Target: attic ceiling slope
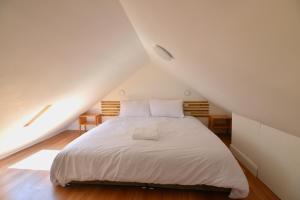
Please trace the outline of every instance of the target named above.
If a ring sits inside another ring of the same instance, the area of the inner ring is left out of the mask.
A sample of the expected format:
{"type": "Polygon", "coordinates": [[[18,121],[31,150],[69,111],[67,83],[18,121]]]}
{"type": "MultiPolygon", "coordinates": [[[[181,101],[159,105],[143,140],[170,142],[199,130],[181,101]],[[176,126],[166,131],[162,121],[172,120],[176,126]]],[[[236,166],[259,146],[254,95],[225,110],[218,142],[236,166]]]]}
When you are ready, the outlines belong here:
{"type": "Polygon", "coordinates": [[[209,1],[205,0],[150,0],[120,0],[123,6],[150,57],[162,67],[183,80],[189,85],[211,101],[227,109],[289,133],[300,137],[300,128],[299,124],[300,114],[300,81],[299,77],[300,71],[300,22],[300,6],[299,1],[289,0],[284,1],[280,0],[247,0],[243,1],[235,0],[220,1],[216,0],[209,1]],[[172,53],[175,58],[169,62],[163,60],[155,54],[153,48],[154,44],[159,44],[172,53]]]}
{"type": "Polygon", "coordinates": [[[0,117],[0,158],[54,132],[65,126],[75,118],[104,96],[149,59],[124,11],[118,0],[87,1],[83,0],[76,1],[66,0],[29,0],[25,1],[0,1],[0,89],[2,96],[0,100],[0,109],[3,114],[0,117]],[[32,124],[24,129],[23,125],[44,107],[49,104],[53,105],[32,124]]]}

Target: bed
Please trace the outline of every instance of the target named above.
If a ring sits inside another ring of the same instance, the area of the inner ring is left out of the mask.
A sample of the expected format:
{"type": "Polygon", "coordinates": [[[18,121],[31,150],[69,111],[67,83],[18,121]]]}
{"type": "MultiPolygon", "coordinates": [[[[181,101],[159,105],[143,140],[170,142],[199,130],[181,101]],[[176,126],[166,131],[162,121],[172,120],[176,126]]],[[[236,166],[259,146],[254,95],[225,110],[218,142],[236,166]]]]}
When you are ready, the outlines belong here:
{"type": "Polygon", "coordinates": [[[243,198],[247,196],[249,191],[248,183],[246,178],[238,163],[229,150],[210,130],[197,119],[191,116],[186,116],[181,118],[159,117],[118,117],[107,120],[101,125],[89,131],[66,146],[55,158],[50,171],[50,178],[53,184],[64,186],[72,182],[101,181],[128,183],[145,183],[163,185],[194,186],[201,185],[218,187],[231,189],[229,196],[231,198],[243,198]],[[132,132],[136,126],[153,126],[154,123],[158,128],[159,136],[159,140],[136,140],[132,139],[132,132]]]}

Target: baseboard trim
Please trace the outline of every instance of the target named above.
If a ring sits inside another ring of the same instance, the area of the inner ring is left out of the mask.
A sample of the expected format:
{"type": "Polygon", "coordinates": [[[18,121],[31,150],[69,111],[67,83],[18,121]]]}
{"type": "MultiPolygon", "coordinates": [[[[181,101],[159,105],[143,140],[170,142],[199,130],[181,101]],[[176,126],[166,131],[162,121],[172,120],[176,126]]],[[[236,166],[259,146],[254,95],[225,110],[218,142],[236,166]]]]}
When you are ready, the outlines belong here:
{"type": "Polygon", "coordinates": [[[230,148],[233,154],[247,169],[256,177],[257,177],[258,173],[258,167],[247,155],[242,152],[236,147],[232,144],[231,143],[230,148]]]}

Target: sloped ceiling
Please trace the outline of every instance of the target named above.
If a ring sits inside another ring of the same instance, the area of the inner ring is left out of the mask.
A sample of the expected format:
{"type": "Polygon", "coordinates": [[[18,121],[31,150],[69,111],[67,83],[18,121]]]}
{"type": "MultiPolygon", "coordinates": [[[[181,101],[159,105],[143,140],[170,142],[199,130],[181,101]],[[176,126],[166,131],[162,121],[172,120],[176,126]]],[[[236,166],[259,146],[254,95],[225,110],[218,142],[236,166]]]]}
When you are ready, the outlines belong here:
{"type": "Polygon", "coordinates": [[[0,157],[35,140],[63,127],[105,95],[134,71],[148,61],[148,57],[124,11],[118,0],[94,0],[90,1],[82,0],[44,0],[8,1],[0,1],[0,91],[1,95],[0,102],[0,157]],[[50,109],[29,127],[23,128],[24,124],[41,109],[48,104],[53,105],[50,109]]]}
{"type": "Polygon", "coordinates": [[[212,102],[226,109],[262,122],[300,137],[300,128],[298,124],[300,117],[300,81],[299,77],[300,71],[300,3],[296,0],[222,0],[119,0],[75,0],[29,0],[25,1],[13,0],[1,0],[0,5],[0,111],[0,157],[51,133],[65,126],[103,97],[136,70],[148,61],[148,54],[154,63],[182,80],[212,102]],[[166,48],[174,55],[175,59],[169,62],[163,60],[153,53],[153,47],[157,43],[166,48]],[[22,127],[30,118],[45,106],[50,104],[53,106],[33,124],[27,128],[22,127]]]}
{"type": "Polygon", "coordinates": [[[136,0],[120,0],[151,59],[166,70],[180,78],[211,101],[233,112],[240,114],[300,137],[300,128],[299,124],[300,116],[300,22],[300,3],[296,0],[225,0],[136,0]],[[160,44],[172,53],[175,59],[169,62],[162,60],[154,54],[153,49],[154,44],[160,44]]]}

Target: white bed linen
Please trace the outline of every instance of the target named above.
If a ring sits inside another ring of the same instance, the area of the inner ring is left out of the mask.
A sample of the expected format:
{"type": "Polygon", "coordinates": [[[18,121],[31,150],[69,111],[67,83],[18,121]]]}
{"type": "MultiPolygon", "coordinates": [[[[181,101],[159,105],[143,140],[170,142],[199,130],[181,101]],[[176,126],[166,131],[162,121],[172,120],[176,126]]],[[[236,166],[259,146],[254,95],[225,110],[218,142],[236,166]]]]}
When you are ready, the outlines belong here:
{"type": "Polygon", "coordinates": [[[148,118],[120,118],[108,120],[101,125],[91,130],[75,140],[68,145],[58,154],[53,163],[51,169],[51,180],[54,184],[63,186],[72,181],[108,181],[131,182],[162,184],[196,185],[202,184],[219,187],[232,188],[229,198],[245,198],[248,194],[249,188],[247,180],[239,165],[227,147],[209,130],[200,122],[195,118],[191,117],[177,118],[152,117],[148,118]],[[133,140],[131,131],[133,127],[143,124],[148,123],[152,125],[156,122],[160,135],[158,141],[144,140],[133,140]]]}

